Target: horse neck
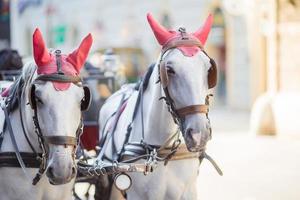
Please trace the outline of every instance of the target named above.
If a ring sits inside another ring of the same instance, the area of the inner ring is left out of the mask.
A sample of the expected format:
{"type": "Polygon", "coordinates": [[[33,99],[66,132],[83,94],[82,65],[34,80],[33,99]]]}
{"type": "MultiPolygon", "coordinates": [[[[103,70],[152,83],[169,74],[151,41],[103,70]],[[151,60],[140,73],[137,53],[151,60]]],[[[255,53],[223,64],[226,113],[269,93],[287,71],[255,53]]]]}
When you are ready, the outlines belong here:
{"type": "MultiPolygon", "coordinates": [[[[150,78],[148,87],[144,93],[143,99],[144,119],[144,133],[145,137],[144,141],[147,143],[161,145],[176,131],[177,127],[174,123],[171,115],[168,111],[167,107],[164,100],[158,100],[165,95],[161,87],[161,84],[156,82],[159,80],[158,65],[155,65],[154,69],[150,78]]],[[[141,133],[141,129],[137,132],[141,133]]],[[[139,123],[141,122],[136,122],[139,123]]]]}

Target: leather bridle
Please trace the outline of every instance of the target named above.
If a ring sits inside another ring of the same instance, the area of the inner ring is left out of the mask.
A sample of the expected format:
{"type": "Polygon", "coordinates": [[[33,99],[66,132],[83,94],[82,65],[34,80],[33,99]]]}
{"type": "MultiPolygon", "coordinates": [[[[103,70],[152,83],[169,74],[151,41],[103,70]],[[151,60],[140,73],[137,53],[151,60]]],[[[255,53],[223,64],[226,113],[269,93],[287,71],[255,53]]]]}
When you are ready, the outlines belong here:
{"type": "Polygon", "coordinates": [[[5,115],[5,121],[15,152],[0,152],[0,167],[21,167],[27,177],[25,169],[26,167],[35,168],[39,168],[39,170],[32,182],[33,185],[37,184],[40,179],[46,170],[47,159],[49,154],[48,149],[49,144],[56,145],[61,145],[66,147],[71,146],[73,147],[72,156],[75,164],[75,156],[76,148],[79,142],[79,138],[83,131],[83,121],[81,115],[80,120],[76,133],[76,136],[48,136],[44,135],[40,126],[38,116],[38,112],[37,99],[35,95],[35,85],[41,82],[51,81],[65,83],[73,83],[84,88],[84,97],[81,102],[81,111],[84,111],[88,109],[91,101],[91,94],[88,87],[82,85],[80,76],[74,75],[66,75],[62,70],[61,52],[56,49],[55,54],[56,58],[57,72],[50,74],[44,74],[38,75],[36,79],[33,81],[34,72],[25,84],[21,86],[20,97],[17,93],[18,105],[22,106],[21,100],[26,98],[22,98],[25,93],[26,88],[29,88],[28,97],[29,105],[33,111],[33,115],[32,117],[35,129],[34,131],[38,137],[38,142],[41,149],[41,154],[36,150],[29,139],[24,124],[23,116],[21,107],[19,108],[20,112],[20,119],[24,135],[29,145],[33,152],[32,153],[19,151],[19,149],[13,131],[9,114],[10,110],[8,110],[12,102],[9,97],[3,106],[1,105],[5,115]],[[27,83],[31,83],[31,85],[27,85],[27,83]]]}
{"type": "Polygon", "coordinates": [[[65,75],[61,68],[61,53],[58,49],[55,52],[56,57],[57,71],[56,73],[52,74],[39,75],[32,84],[30,88],[29,95],[29,103],[34,112],[33,120],[35,128],[35,131],[38,137],[39,144],[42,150],[41,165],[40,163],[39,171],[33,180],[33,185],[35,185],[40,179],[46,169],[46,165],[48,154],[47,146],[50,144],[57,145],[61,145],[66,147],[69,146],[73,146],[73,150],[72,155],[74,162],[75,160],[75,156],[76,148],[79,142],[79,138],[83,131],[83,126],[82,115],[81,117],[79,125],[76,131],[76,137],[70,136],[47,136],[43,135],[42,131],[39,124],[38,115],[38,110],[36,105],[34,91],[35,93],[35,85],[34,85],[36,81],[52,81],[66,83],[73,83],[78,85],[81,83],[81,79],[79,76],[75,76],[65,75]]]}
{"type": "MultiPolygon", "coordinates": [[[[161,83],[163,90],[166,96],[161,98],[165,100],[165,101],[167,105],[168,109],[171,114],[173,118],[175,123],[179,126],[183,134],[184,132],[184,119],[187,115],[198,114],[204,114],[208,115],[209,109],[209,104],[208,100],[209,96],[206,97],[205,104],[200,104],[190,105],[177,109],[175,105],[174,101],[170,95],[168,87],[169,83],[169,80],[167,70],[165,64],[163,60],[164,55],[171,49],[173,49],[184,46],[187,47],[198,47],[204,52],[203,46],[201,44],[198,40],[194,38],[189,36],[186,34],[184,29],[179,29],[180,32],[181,30],[181,35],[178,37],[168,42],[163,46],[161,55],[159,63],[159,79],[161,83]]],[[[209,88],[214,87],[214,85],[210,85],[208,82],[209,88]]]]}
{"type": "MultiPolygon", "coordinates": [[[[173,39],[163,46],[162,51],[158,65],[159,80],[156,83],[160,82],[165,96],[159,99],[165,100],[168,109],[179,129],[168,139],[161,145],[155,145],[147,143],[144,139],[143,98],[143,92],[147,89],[148,80],[153,70],[154,64],[149,68],[143,80],[135,88],[138,92],[137,100],[136,101],[133,112],[131,122],[128,124],[122,149],[120,151],[116,151],[116,145],[112,141],[112,150],[113,156],[109,157],[104,154],[109,144],[110,136],[113,137],[120,116],[123,111],[121,106],[126,105],[127,101],[130,97],[126,97],[126,93],[123,93],[121,100],[117,109],[114,113],[112,113],[104,124],[103,131],[106,130],[106,126],[110,119],[116,117],[110,129],[104,133],[103,133],[100,145],[100,152],[94,164],[89,164],[85,161],[79,161],[78,164],[80,172],[88,176],[96,176],[128,172],[142,172],[146,174],[153,171],[153,167],[151,164],[162,160],[166,166],[169,160],[180,160],[184,159],[199,158],[199,165],[204,158],[208,159],[212,164],[221,176],[223,173],[216,163],[210,156],[206,154],[205,149],[202,149],[198,152],[192,152],[188,150],[185,144],[181,144],[180,133],[185,134],[184,120],[186,116],[199,113],[205,114],[209,122],[208,116],[209,108],[209,97],[212,95],[207,95],[205,99],[205,104],[190,105],[177,109],[168,89],[169,80],[166,67],[163,60],[164,56],[168,50],[174,49],[182,46],[189,47],[199,47],[210,59],[211,66],[208,72],[208,89],[212,88],[216,85],[217,71],[216,64],[205,52],[200,42],[196,39],[185,34],[185,31],[181,30],[182,32],[180,37],[173,39]],[[129,140],[132,130],[132,125],[136,119],[137,113],[140,108],[141,124],[141,140],[133,142],[129,140]],[[146,159],[147,160],[146,164],[140,163],[133,163],[142,159],[146,159]],[[112,163],[105,163],[106,160],[112,163]]],[[[210,133],[211,135],[211,128],[209,128],[210,133]]]]}

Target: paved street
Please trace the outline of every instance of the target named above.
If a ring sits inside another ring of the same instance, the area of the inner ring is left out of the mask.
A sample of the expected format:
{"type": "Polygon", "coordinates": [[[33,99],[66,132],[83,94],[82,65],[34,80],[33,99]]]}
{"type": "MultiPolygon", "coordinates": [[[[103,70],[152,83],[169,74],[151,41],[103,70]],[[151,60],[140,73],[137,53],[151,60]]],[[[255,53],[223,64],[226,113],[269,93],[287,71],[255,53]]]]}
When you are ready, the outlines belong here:
{"type": "Polygon", "coordinates": [[[200,169],[199,184],[199,195],[201,200],[300,200],[300,158],[300,140],[287,137],[267,137],[251,135],[248,131],[249,114],[246,112],[240,112],[214,107],[211,111],[210,116],[214,131],[213,138],[209,143],[207,153],[217,162],[224,172],[224,176],[220,177],[211,165],[207,160],[203,161],[200,169]]]}
{"type": "Polygon", "coordinates": [[[220,177],[208,161],[204,161],[200,169],[199,186],[199,194],[201,200],[218,200],[222,199],[227,200],[300,200],[300,186],[299,182],[300,178],[300,140],[287,137],[258,137],[248,133],[248,115],[243,112],[232,112],[229,110],[218,110],[216,107],[217,112],[213,111],[211,115],[212,121],[215,125],[215,130],[213,140],[209,143],[207,153],[215,159],[224,172],[224,176],[220,177]]]}

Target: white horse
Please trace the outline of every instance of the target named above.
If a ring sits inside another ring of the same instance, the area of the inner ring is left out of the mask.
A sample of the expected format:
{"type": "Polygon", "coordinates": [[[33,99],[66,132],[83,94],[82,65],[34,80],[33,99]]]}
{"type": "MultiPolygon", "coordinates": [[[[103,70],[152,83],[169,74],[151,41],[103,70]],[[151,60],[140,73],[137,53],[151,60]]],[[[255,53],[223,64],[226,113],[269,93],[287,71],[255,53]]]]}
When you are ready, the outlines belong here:
{"type": "MultiPolygon", "coordinates": [[[[131,124],[132,129],[127,143],[139,143],[143,137],[143,143],[162,146],[178,129],[179,123],[181,132],[188,150],[194,152],[202,152],[205,148],[207,142],[211,137],[210,125],[207,115],[206,98],[208,94],[208,89],[214,87],[216,83],[216,66],[212,59],[202,50],[209,33],[212,22],[212,16],[208,17],[203,27],[193,34],[186,33],[182,28],[177,31],[169,31],[157,23],[149,13],[147,18],[156,38],[162,47],[162,51],[150,77],[148,87],[141,95],[143,100],[138,104],[136,117],[132,120],[139,92],[129,85],[124,87],[119,91],[110,97],[103,106],[100,112],[99,124],[101,125],[100,133],[102,137],[108,130],[112,128],[116,119],[112,115],[118,107],[122,98],[128,98],[127,104],[116,125],[113,140],[109,140],[108,147],[112,147],[114,143],[117,148],[115,152],[122,152],[122,148],[128,131],[129,124],[131,124]],[[173,106],[168,106],[160,97],[166,97],[166,101],[173,106]],[[181,122],[174,123],[174,119],[181,122]]],[[[198,175],[199,159],[196,157],[188,159],[170,161],[165,167],[163,162],[151,173],[146,176],[136,173],[131,173],[132,183],[131,187],[127,192],[127,199],[143,199],[164,200],[168,199],[172,200],[177,199],[197,199],[197,194],[196,183],[198,175]]],[[[108,148],[104,150],[106,158],[114,159],[114,154],[113,148],[108,148]]]]}
{"type": "MultiPolygon", "coordinates": [[[[81,110],[85,92],[80,82],[79,73],[85,61],[92,43],[92,39],[91,35],[87,36],[82,42],[79,48],[69,55],[60,54],[57,50],[55,55],[48,52],[40,32],[37,28],[33,36],[33,46],[35,63],[31,62],[26,64],[20,76],[10,89],[11,94],[15,88],[19,92],[9,96],[10,100],[6,98],[0,103],[16,100],[15,109],[9,109],[9,118],[17,146],[21,153],[33,154],[33,150],[39,153],[45,152],[45,173],[35,185],[31,185],[33,180],[39,170],[38,166],[34,168],[29,167],[24,169],[20,167],[2,167],[7,162],[0,157],[0,199],[3,200],[68,200],[72,199],[72,189],[76,173],[76,165],[74,156],[77,144],[78,135],[81,122],[81,110]],[[33,116],[37,117],[38,126],[34,124],[33,116]],[[61,73],[58,76],[57,71],[61,73]],[[41,147],[45,148],[44,152],[41,147]],[[66,81],[62,81],[65,77],[66,81]],[[39,127],[39,133],[37,133],[39,127]]],[[[13,155],[17,151],[9,132],[9,127],[7,122],[3,133],[4,137],[2,145],[0,148],[0,155],[5,155],[8,151],[13,155]]],[[[0,109],[0,120],[3,127],[5,119],[4,111],[0,109]]],[[[23,163],[31,164],[23,157],[23,163]]],[[[19,164],[16,158],[10,161],[19,164]]]]}

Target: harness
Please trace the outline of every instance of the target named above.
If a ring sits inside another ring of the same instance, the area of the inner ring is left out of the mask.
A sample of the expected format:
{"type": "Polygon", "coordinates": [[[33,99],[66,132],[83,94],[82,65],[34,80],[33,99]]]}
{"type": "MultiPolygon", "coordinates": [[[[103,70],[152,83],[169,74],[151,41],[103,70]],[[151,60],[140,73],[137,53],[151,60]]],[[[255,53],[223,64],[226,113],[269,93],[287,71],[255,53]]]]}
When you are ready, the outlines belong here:
{"type": "MultiPolygon", "coordinates": [[[[175,106],[174,101],[171,97],[168,88],[169,81],[165,64],[163,61],[163,57],[168,50],[183,46],[194,47],[198,47],[204,52],[203,47],[198,40],[190,37],[186,34],[184,29],[180,29],[181,32],[181,36],[163,46],[162,52],[158,66],[159,68],[159,82],[161,83],[165,96],[160,98],[160,100],[164,100],[174,121],[179,128],[162,146],[149,144],[144,141],[144,130],[143,107],[143,92],[145,91],[154,66],[150,67],[143,80],[136,87],[138,90],[138,95],[131,122],[127,127],[124,144],[120,152],[116,152],[116,148],[113,141],[113,158],[107,158],[104,153],[107,147],[109,138],[114,137],[114,131],[120,115],[120,108],[129,97],[122,96],[121,100],[117,109],[108,119],[103,129],[104,130],[107,123],[112,117],[115,117],[112,131],[105,134],[100,146],[100,152],[94,165],[91,165],[83,161],[78,161],[78,167],[79,171],[87,176],[95,176],[111,174],[116,174],[126,172],[142,172],[146,174],[153,171],[156,166],[157,161],[163,161],[165,165],[171,160],[178,160],[194,158],[199,158],[200,164],[205,157],[210,161],[220,175],[222,175],[222,172],[212,158],[206,154],[204,149],[200,152],[192,152],[188,151],[185,144],[181,144],[180,133],[185,130],[184,119],[187,115],[199,113],[205,113],[208,119],[209,95],[206,98],[205,104],[191,105],[178,109],[175,106]],[[138,111],[141,111],[141,142],[129,142],[132,126],[138,111]],[[143,163],[133,163],[142,159],[147,160],[143,163]],[[108,159],[111,163],[103,162],[108,159]]],[[[216,85],[216,63],[210,58],[211,67],[208,72],[208,87],[211,88],[216,85]]]]}
{"type": "MultiPolygon", "coordinates": [[[[42,131],[40,127],[38,116],[38,108],[36,104],[35,89],[35,84],[38,81],[51,81],[67,83],[73,83],[81,86],[81,78],[78,76],[73,76],[65,75],[61,67],[61,54],[60,50],[56,50],[55,52],[57,68],[57,72],[53,74],[39,75],[31,85],[29,91],[29,95],[28,97],[30,106],[33,111],[33,115],[32,120],[35,128],[35,132],[38,138],[38,142],[42,153],[36,153],[38,152],[33,146],[28,137],[24,124],[22,109],[21,107],[19,108],[20,112],[20,119],[24,135],[29,145],[33,152],[20,152],[14,134],[13,130],[11,126],[11,121],[9,116],[9,112],[8,108],[10,108],[11,104],[10,98],[1,106],[5,114],[5,127],[8,131],[15,150],[15,152],[0,152],[0,167],[21,167],[26,175],[25,169],[26,167],[33,168],[39,168],[39,170],[32,182],[33,185],[36,185],[44,173],[46,169],[47,158],[49,153],[47,149],[48,144],[68,146],[73,146],[73,151],[72,155],[75,162],[75,154],[76,148],[79,142],[79,138],[83,131],[83,126],[82,115],[76,133],[76,137],[70,136],[45,136],[42,131]]],[[[81,111],[87,110],[90,102],[90,96],[88,96],[87,87],[83,85],[84,89],[85,96],[81,103],[81,111]]],[[[21,94],[17,94],[18,101],[18,105],[21,106],[21,100],[23,96],[26,86],[26,85],[22,85],[22,89],[21,94]]],[[[34,74],[33,72],[29,82],[32,80],[34,74]]]]}
{"type": "MultiPolygon", "coordinates": [[[[172,40],[163,46],[162,52],[160,57],[158,66],[159,68],[159,82],[161,83],[165,96],[160,98],[160,100],[164,100],[168,108],[169,113],[173,116],[174,123],[178,125],[179,129],[166,141],[161,146],[148,144],[144,142],[143,110],[143,93],[146,88],[140,86],[139,93],[132,120],[133,123],[139,105],[141,109],[142,138],[140,142],[128,143],[132,123],[130,123],[127,129],[126,139],[122,151],[119,153],[121,157],[119,161],[123,161],[124,158],[133,157],[138,157],[141,155],[146,155],[155,149],[157,154],[157,160],[164,161],[165,165],[171,160],[179,160],[184,159],[199,158],[201,164],[203,158],[210,158],[205,152],[205,150],[198,152],[189,152],[185,144],[181,144],[180,132],[184,133],[185,127],[185,117],[188,115],[200,113],[204,113],[209,121],[208,115],[209,109],[209,97],[212,95],[208,95],[205,100],[205,104],[190,105],[177,109],[171,96],[168,89],[169,81],[166,66],[163,60],[164,55],[170,50],[181,46],[194,47],[199,47],[203,51],[203,47],[197,39],[192,38],[187,35],[184,28],[180,28],[181,36],[174,40],[172,40]]],[[[210,89],[216,85],[216,66],[214,61],[210,58],[211,67],[208,73],[208,85],[210,89]]],[[[207,159],[214,162],[212,163],[220,175],[222,175],[222,171],[220,169],[212,159],[207,159]]],[[[145,77],[146,79],[149,72],[152,73],[151,67],[145,77]]],[[[211,133],[211,127],[210,130],[210,135],[211,133]]]]}

